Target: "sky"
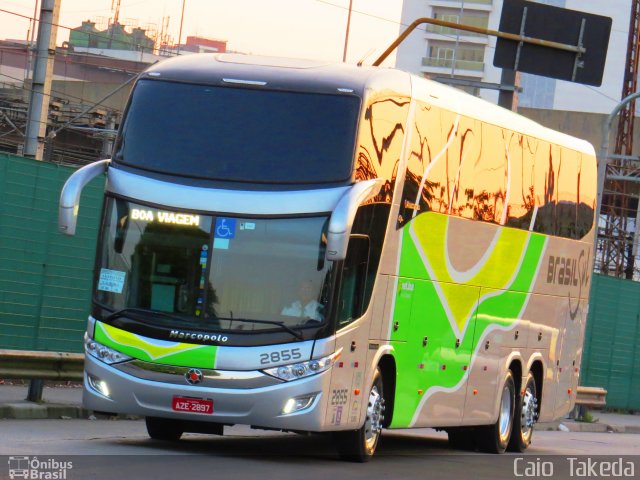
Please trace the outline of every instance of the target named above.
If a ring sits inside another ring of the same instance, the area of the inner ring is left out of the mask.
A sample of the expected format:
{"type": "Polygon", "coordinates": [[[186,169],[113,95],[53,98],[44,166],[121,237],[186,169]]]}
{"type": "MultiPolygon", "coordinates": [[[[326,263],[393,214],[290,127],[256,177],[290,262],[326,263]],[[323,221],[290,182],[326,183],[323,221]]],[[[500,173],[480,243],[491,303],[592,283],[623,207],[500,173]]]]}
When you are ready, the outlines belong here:
{"type": "MultiPolygon", "coordinates": [[[[183,44],[188,34],[226,40],[228,49],[247,53],[342,61],[349,4],[349,0],[186,0],[182,36],[183,44]]],[[[402,0],[352,0],[353,10],[349,35],[347,63],[355,63],[366,56],[365,64],[373,62],[399,34],[402,0]]],[[[169,32],[177,42],[183,0],[121,0],[119,20],[123,23],[133,18],[140,27],[153,23],[160,29],[163,17],[170,16],[169,32]]],[[[112,17],[112,0],[61,0],[60,25],[72,28],[79,26],[83,20],[112,17]]],[[[0,10],[0,39],[26,39],[29,28],[29,20],[0,10]]],[[[0,0],[0,9],[32,17],[36,0],[0,0]]],[[[59,27],[57,45],[68,39],[68,29],[59,27]]],[[[391,56],[383,65],[393,65],[395,56],[391,56]]]]}

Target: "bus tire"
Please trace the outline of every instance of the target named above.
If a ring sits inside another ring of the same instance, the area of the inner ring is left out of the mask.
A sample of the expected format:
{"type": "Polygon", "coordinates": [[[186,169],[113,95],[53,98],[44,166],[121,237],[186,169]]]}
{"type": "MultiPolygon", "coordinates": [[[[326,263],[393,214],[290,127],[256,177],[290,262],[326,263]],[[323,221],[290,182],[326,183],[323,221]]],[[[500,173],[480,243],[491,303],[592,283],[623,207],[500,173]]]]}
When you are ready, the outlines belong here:
{"type": "Polygon", "coordinates": [[[489,453],[504,453],[509,443],[514,424],[513,420],[515,408],[516,395],[514,378],[511,370],[507,370],[502,386],[500,397],[499,415],[495,424],[486,426],[476,427],[476,444],[481,451],[489,453]]]}
{"type": "Polygon", "coordinates": [[[154,417],[145,417],[147,431],[149,436],[153,439],[167,441],[178,441],[184,432],[180,421],[169,419],[154,417]]]}
{"type": "Polygon", "coordinates": [[[533,431],[533,426],[537,419],[538,415],[538,411],[537,388],[535,379],[531,372],[529,372],[526,379],[522,395],[517,394],[516,407],[514,416],[512,436],[508,446],[509,451],[520,452],[524,452],[531,442],[533,431]]]}
{"type": "Polygon", "coordinates": [[[338,453],[341,459],[348,461],[359,462],[366,462],[370,460],[374,454],[379,440],[384,419],[385,402],[384,401],[383,378],[380,369],[377,367],[369,393],[366,417],[363,425],[359,430],[334,432],[334,437],[338,453]]]}

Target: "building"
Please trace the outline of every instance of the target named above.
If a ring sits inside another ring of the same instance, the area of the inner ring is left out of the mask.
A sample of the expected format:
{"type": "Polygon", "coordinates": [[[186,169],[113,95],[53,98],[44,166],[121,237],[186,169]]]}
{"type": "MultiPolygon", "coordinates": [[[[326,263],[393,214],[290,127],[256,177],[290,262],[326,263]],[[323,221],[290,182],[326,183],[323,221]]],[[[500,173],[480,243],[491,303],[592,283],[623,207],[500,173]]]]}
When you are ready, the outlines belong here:
{"type": "Polygon", "coordinates": [[[112,23],[104,30],[97,29],[95,22],[89,20],[82,22],[81,26],[71,30],[68,42],[63,44],[68,51],[80,54],[87,54],[95,56],[108,57],[120,60],[151,64],[161,59],[162,57],[156,54],[165,52],[156,52],[154,39],[147,35],[147,30],[136,27],[128,27],[119,23],[112,23]]]}
{"type": "MultiPolygon", "coordinates": [[[[81,165],[108,156],[105,145],[112,139],[125,107],[132,80],[142,71],[148,67],[149,63],[133,60],[119,59],[57,47],[55,56],[48,121],[48,133],[65,126],[54,138],[50,138],[45,148],[45,159],[59,163],[81,165]]],[[[25,41],[0,40],[0,151],[20,154],[23,143],[31,84],[29,74],[33,59],[32,52],[25,41]]]]}
{"type": "MultiPolygon", "coordinates": [[[[620,100],[627,45],[631,0],[609,0],[605,2],[586,2],[578,0],[537,0],[540,3],[612,17],[613,23],[602,86],[597,88],[528,74],[520,74],[521,92],[518,97],[518,106],[531,108],[609,113],[620,100]]],[[[450,78],[499,84],[502,70],[492,65],[497,38],[431,25],[416,30],[399,46],[396,61],[397,68],[445,81],[450,78]]],[[[503,0],[404,0],[402,14],[402,30],[416,18],[429,17],[498,30],[503,0]]],[[[469,91],[495,103],[498,96],[497,90],[464,87],[469,91]]]]}
{"type": "MultiPolygon", "coordinates": [[[[112,24],[105,30],[97,29],[94,22],[86,21],[71,32],[69,41],[57,48],[54,63],[47,133],[58,132],[49,138],[45,147],[45,160],[74,165],[81,165],[108,156],[114,134],[121,120],[133,79],[151,64],[177,54],[226,52],[226,41],[188,35],[185,45],[164,45],[154,51],[154,42],[141,28],[131,28],[130,33],[119,23],[112,24]]],[[[27,116],[29,95],[31,89],[30,74],[34,59],[28,44],[22,40],[0,40],[0,152],[21,153],[27,116]]]]}
{"type": "Polygon", "coordinates": [[[96,23],[89,20],[82,22],[81,26],[71,30],[68,43],[69,47],[122,50],[135,51],[144,51],[152,53],[154,49],[154,40],[146,35],[146,30],[136,27],[131,29],[131,33],[127,32],[124,25],[117,23],[110,24],[106,30],[100,30],[96,28],[96,23]]]}
{"type": "Polygon", "coordinates": [[[227,40],[222,40],[212,39],[196,36],[187,36],[186,44],[181,47],[180,51],[186,51],[194,53],[224,53],[227,49],[227,40]]]}
{"type": "Polygon", "coordinates": [[[160,49],[163,54],[171,55],[199,53],[223,53],[227,52],[227,40],[212,39],[204,37],[194,36],[187,36],[186,42],[184,44],[174,45],[167,45],[163,44],[160,49]]]}

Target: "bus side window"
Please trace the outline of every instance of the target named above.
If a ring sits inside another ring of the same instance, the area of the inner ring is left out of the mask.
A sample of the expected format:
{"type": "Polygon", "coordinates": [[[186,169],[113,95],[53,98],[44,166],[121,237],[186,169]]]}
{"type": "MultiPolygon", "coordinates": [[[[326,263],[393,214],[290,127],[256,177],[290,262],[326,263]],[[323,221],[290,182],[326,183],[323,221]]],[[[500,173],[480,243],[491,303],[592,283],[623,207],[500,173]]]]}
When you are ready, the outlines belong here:
{"type": "Polygon", "coordinates": [[[365,305],[365,296],[370,247],[369,237],[364,235],[351,235],[343,268],[338,309],[338,327],[345,326],[358,318],[364,313],[365,305]]]}

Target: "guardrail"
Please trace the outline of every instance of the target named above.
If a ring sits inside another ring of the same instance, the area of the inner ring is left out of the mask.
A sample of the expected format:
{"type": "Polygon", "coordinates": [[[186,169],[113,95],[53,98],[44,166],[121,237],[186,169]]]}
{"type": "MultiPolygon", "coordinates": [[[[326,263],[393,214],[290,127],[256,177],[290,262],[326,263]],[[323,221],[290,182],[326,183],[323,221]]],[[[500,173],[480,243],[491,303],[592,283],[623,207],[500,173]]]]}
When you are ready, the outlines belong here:
{"type": "Polygon", "coordinates": [[[83,381],[84,355],[77,353],[29,351],[0,349],[0,378],[7,379],[31,379],[27,400],[34,401],[41,401],[44,380],[60,380],[83,381]]]}

